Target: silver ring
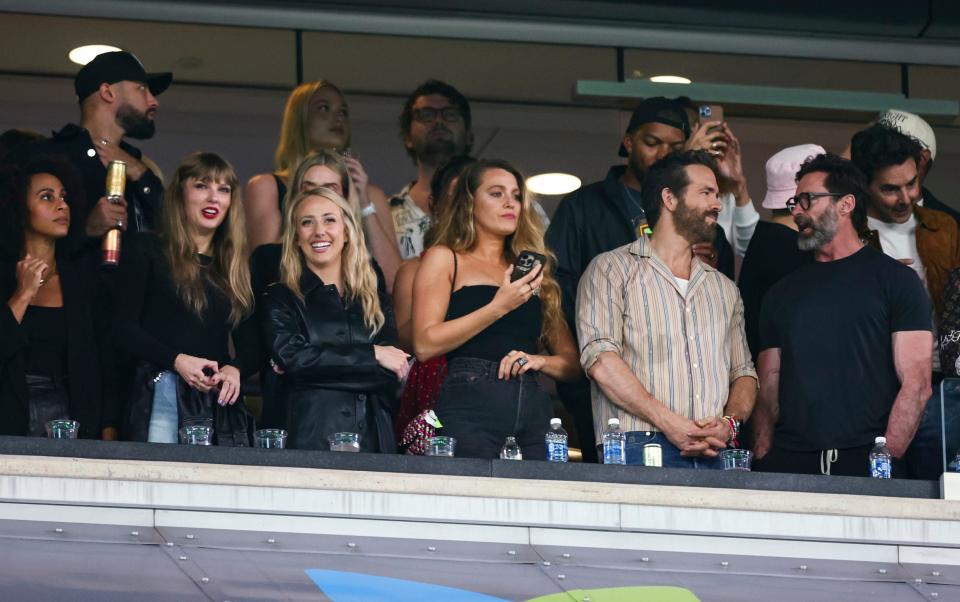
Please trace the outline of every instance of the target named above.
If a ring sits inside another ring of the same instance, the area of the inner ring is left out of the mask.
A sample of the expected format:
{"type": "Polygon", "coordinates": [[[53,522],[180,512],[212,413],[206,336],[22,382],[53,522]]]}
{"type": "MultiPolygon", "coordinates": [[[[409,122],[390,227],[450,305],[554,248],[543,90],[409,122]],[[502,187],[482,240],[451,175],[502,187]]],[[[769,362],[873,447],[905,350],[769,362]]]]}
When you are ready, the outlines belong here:
{"type": "Polygon", "coordinates": [[[124,220],[121,219],[117,220],[116,227],[118,228],[122,228],[123,226],[123,221],[124,220]]]}
{"type": "Polygon", "coordinates": [[[718,147],[717,141],[716,143],[715,141],[711,143],[711,149],[715,149],[714,150],[718,147]]]}
{"type": "Polygon", "coordinates": [[[522,357],[518,359],[516,363],[521,367],[525,366],[528,362],[528,361],[526,357],[522,357]]]}

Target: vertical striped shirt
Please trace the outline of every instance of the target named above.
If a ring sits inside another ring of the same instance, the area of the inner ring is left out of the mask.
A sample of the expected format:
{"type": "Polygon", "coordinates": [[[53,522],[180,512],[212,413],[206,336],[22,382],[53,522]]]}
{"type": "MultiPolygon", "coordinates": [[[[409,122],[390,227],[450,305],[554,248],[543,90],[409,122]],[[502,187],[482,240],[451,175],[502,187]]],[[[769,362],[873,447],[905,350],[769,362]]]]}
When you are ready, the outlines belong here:
{"type": "MultiPolygon", "coordinates": [[[[692,259],[692,268],[685,294],[669,268],[655,254],[648,238],[642,237],[633,243],[599,255],[590,264],[580,281],[577,299],[577,326],[583,367],[587,371],[603,352],[614,352],[623,359],[649,393],[673,412],[694,420],[722,415],[732,382],[743,376],[757,378],[745,337],[742,300],[734,283],[721,273],[696,259],[692,259]]],[[[613,403],[594,381],[591,386],[594,426],[599,440],[609,418],[618,418],[624,431],[654,431],[654,426],[613,403]]]]}

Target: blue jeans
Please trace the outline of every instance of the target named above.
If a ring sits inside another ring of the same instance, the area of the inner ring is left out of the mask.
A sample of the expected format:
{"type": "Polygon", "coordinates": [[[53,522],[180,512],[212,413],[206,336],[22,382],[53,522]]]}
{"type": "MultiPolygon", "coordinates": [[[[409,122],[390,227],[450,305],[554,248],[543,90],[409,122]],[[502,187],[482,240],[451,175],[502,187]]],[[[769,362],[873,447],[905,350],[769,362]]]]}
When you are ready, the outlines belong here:
{"type": "Polygon", "coordinates": [[[625,435],[625,451],[626,465],[644,466],[643,457],[643,449],[645,444],[654,443],[660,444],[662,449],[662,466],[666,468],[716,469],[722,469],[722,464],[719,456],[711,458],[703,457],[684,457],[680,455],[680,450],[670,442],[664,434],[657,432],[627,431],[625,435]]]}
{"type": "Polygon", "coordinates": [[[948,379],[944,385],[943,401],[944,411],[941,410],[941,384],[943,380],[941,373],[934,373],[932,384],[933,393],[927,404],[917,431],[905,456],[909,477],[928,480],[938,480],[944,469],[944,453],[946,453],[946,462],[949,466],[960,447],[960,387],[957,378],[948,379]],[[944,435],[946,439],[946,450],[944,450],[944,435]]]}
{"type": "Polygon", "coordinates": [[[178,432],[177,373],[170,371],[165,371],[160,374],[159,380],[155,383],[152,408],[147,441],[159,443],[178,443],[178,432]]]}

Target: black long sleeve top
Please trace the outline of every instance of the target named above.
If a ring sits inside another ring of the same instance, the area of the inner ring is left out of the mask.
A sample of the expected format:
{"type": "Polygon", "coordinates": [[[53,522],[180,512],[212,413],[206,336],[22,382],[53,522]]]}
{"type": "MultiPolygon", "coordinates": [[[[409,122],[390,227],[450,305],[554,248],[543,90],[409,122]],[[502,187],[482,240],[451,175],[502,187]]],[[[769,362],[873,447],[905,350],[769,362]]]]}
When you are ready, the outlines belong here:
{"type": "MultiPolygon", "coordinates": [[[[117,274],[116,291],[117,314],[114,326],[116,343],[120,351],[132,357],[148,361],[164,369],[172,370],[177,355],[181,353],[216,361],[220,365],[234,365],[245,375],[257,369],[256,325],[252,319],[247,319],[234,330],[230,320],[230,304],[226,294],[211,282],[205,281],[207,305],[201,316],[197,314],[181,300],[171,277],[170,269],[156,236],[148,233],[138,233],[130,237],[123,250],[123,257],[117,274]],[[228,342],[232,335],[238,357],[230,358],[228,342]]],[[[201,265],[209,264],[211,258],[197,255],[201,265]]]]}

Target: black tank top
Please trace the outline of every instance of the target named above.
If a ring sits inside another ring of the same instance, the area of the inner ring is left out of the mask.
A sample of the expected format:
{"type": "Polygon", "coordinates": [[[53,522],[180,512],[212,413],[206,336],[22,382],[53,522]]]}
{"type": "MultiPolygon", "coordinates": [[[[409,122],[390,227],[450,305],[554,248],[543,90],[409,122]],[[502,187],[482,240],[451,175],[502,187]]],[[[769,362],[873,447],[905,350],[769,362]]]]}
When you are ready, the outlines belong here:
{"type": "Polygon", "coordinates": [[[41,376],[48,376],[57,380],[67,375],[67,321],[64,307],[46,307],[29,305],[22,319],[21,328],[25,332],[28,343],[26,353],[26,373],[41,376]]]}
{"type": "Polygon", "coordinates": [[[272,174],[275,180],[277,186],[278,192],[278,206],[281,216],[283,215],[284,207],[284,203],[287,190],[287,186],[282,178],[276,174],[272,174]]]}
{"type": "MultiPolygon", "coordinates": [[[[467,341],[459,347],[447,353],[447,360],[463,357],[478,358],[499,363],[512,349],[531,354],[538,353],[538,341],[541,332],[542,304],[539,297],[533,296],[525,303],[507,314],[467,341]]],[[[469,285],[452,292],[446,317],[447,321],[461,317],[479,309],[492,301],[498,290],[498,286],[488,285],[469,285]]],[[[456,281],[457,265],[456,254],[454,254],[454,282],[456,281]]]]}

